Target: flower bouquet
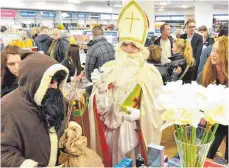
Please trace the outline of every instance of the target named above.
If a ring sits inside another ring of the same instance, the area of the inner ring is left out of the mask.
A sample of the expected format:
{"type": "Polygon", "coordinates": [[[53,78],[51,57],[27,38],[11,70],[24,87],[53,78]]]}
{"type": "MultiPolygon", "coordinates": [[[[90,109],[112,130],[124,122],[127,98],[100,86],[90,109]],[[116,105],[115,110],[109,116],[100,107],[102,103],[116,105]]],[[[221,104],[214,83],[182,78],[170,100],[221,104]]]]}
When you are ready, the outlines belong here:
{"type": "Polygon", "coordinates": [[[174,124],[175,128],[174,136],[178,147],[178,152],[180,157],[181,167],[203,167],[206,157],[211,145],[214,140],[214,136],[216,131],[219,124],[226,125],[229,123],[228,119],[229,115],[228,108],[229,93],[229,89],[222,85],[210,85],[206,88],[199,85],[195,82],[193,82],[190,84],[186,84],[182,85],[182,81],[178,81],[174,82],[170,82],[159,91],[159,95],[155,101],[155,108],[162,111],[161,119],[166,122],[162,125],[161,130],[162,130],[174,124]],[[197,126],[203,118],[206,122],[206,128],[197,126]]]}

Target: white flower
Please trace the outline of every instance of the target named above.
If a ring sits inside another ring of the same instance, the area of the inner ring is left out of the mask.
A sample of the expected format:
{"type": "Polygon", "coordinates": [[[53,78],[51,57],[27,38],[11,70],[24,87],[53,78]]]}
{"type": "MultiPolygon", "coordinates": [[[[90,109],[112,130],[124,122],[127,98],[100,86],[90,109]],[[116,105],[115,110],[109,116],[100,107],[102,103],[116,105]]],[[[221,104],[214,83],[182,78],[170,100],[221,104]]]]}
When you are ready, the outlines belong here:
{"type": "Polygon", "coordinates": [[[207,121],[211,124],[219,123],[220,124],[225,125],[229,125],[229,89],[224,87],[225,86],[219,86],[219,87],[211,85],[207,88],[206,99],[202,102],[201,106],[201,110],[204,111],[204,119],[207,121]]]}
{"type": "Polygon", "coordinates": [[[180,125],[185,125],[190,124],[188,125],[195,127],[196,129],[200,121],[203,116],[203,115],[200,111],[199,113],[199,109],[191,108],[189,109],[183,109],[181,114],[180,114],[175,121],[175,124],[180,125]]]}
{"type": "Polygon", "coordinates": [[[196,128],[198,125],[203,115],[205,119],[211,124],[219,123],[225,125],[229,125],[229,119],[228,121],[229,114],[228,101],[229,93],[229,89],[222,85],[210,85],[206,88],[194,82],[190,84],[186,84],[182,85],[182,81],[178,81],[174,82],[170,82],[165,86],[163,86],[157,98],[154,102],[155,108],[163,112],[160,119],[166,122],[161,128],[161,130],[165,129],[165,128],[174,124],[181,125],[187,125],[187,124],[196,128]],[[204,111],[204,115],[202,112],[199,111],[204,111]]]}

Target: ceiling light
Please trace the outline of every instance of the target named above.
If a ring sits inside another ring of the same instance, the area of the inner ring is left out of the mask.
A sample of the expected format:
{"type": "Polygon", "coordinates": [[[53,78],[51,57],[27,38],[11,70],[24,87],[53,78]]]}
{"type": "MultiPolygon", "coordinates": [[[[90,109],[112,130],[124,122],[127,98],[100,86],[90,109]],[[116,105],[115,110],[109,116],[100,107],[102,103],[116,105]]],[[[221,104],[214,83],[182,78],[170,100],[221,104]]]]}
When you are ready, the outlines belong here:
{"type": "Polygon", "coordinates": [[[81,0],[67,0],[67,3],[77,4],[81,3],[81,0]]]}
{"type": "Polygon", "coordinates": [[[165,2],[161,2],[158,4],[163,5],[167,5],[169,3],[165,2]]]}
{"type": "Polygon", "coordinates": [[[191,6],[181,5],[183,6],[179,6],[182,8],[187,8],[191,6]]]}
{"type": "Polygon", "coordinates": [[[159,11],[164,11],[164,8],[160,8],[159,11]]]}
{"type": "Polygon", "coordinates": [[[120,4],[119,4],[114,4],[113,7],[118,8],[120,8],[124,6],[120,4]]]}

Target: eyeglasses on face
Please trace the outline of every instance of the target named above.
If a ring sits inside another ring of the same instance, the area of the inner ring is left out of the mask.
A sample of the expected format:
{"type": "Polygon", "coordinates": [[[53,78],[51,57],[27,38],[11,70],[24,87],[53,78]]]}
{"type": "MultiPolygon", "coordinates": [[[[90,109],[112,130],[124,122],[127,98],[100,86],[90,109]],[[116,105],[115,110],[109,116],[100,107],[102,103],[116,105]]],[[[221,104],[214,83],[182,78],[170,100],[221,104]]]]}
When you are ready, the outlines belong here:
{"type": "Polygon", "coordinates": [[[196,26],[189,26],[187,27],[191,29],[192,28],[196,28],[196,26]]]}

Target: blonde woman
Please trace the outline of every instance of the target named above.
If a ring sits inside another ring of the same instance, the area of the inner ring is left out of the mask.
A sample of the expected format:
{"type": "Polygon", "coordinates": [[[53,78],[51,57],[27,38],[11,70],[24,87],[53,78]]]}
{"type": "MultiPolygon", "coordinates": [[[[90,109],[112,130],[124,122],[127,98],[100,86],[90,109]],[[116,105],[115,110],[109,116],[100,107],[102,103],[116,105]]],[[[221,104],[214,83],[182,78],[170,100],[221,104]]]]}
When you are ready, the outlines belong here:
{"type": "MultiPolygon", "coordinates": [[[[215,42],[212,49],[211,54],[208,58],[203,70],[198,76],[197,81],[201,84],[206,87],[210,84],[215,83],[216,85],[223,84],[221,85],[226,85],[228,88],[228,37],[225,36],[219,37],[216,42],[215,42]]],[[[219,126],[215,135],[215,139],[211,147],[209,152],[208,157],[209,158],[213,159],[221,143],[226,136],[226,143],[225,158],[228,162],[228,126],[220,125],[219,126]]]]}
{"type": "Polygon", "coordinates": [[[183,80],[184,83],[190,83],[195,80],[196,69],[195,64],[195,60],[192,53],[192,48],[190,42],[187,40],[181,39],[179,38],[174,40],[173,45],[172,52],[173,50],[173,56],[169,58],[171,61],[170,66],[168,69],[169,74],[171,74],[175,72],[173,71],[177,72],[174,74],[178,75],[178,78],[183,80]]]}

